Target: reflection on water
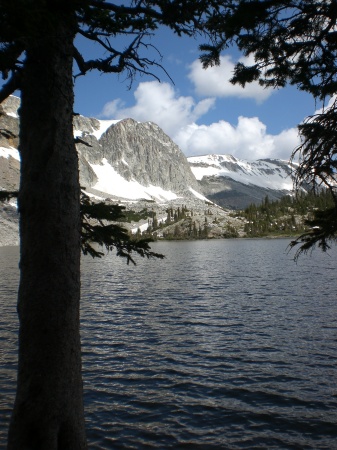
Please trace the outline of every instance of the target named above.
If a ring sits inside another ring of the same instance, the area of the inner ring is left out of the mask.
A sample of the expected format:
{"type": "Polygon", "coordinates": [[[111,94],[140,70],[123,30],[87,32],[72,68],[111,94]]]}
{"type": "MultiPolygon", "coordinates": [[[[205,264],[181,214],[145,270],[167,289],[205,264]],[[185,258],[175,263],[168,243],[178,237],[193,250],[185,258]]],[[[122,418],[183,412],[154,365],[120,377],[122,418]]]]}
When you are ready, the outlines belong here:
{"type": "MultiPolygon", "coordinates": [[[[336,250],[329,256],[315,252],[312,258],[304,257],[296,265],[286,252],[287,240],[228,240],[224,241],[171,242],[154,244],[154,250],[168,255],[164,261],[143,260],[134,268],[111,255],[101,260],[84,259],[82,267],[82,327],[85,399],[90,448],[105,449],[175,448],[208,449],[263,448],[270,449],[289,448],[328,449],[337,448],[336,418],[337,327],[336,294],[336,250]]],[[[0,370],[1,388],[1,411],[7,415],[13,387],[15,347],[14,319],[17,261],[7,270],[8,258],[0,248],[0,273],[6,280],[11,278],[7,271],[15,273],[2,294],[1,341],[6,340],[6,348],[1,348],[1,358],[5,364],[0,370]]],[[[4,437],[2,425],[0,437],[4,437]]]]}

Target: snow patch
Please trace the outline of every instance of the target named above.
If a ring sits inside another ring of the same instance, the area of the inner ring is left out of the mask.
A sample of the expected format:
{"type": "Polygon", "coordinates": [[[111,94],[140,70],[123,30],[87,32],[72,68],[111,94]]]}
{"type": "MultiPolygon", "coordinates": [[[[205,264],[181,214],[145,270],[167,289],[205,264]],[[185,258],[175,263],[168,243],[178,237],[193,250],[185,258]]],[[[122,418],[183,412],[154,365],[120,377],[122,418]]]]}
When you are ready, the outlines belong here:
{"type": "Polygon", "coordinates": [[[209,202],[209,200],[201,194],[194,190],[193,188],[189,187],[189,191],[196,197],[199,199],[209,202]]]}
{"type": "Polygon", "coordinates": [[[90,164],[90,165],[96,174],[98,181],[93,188],[97,190],[105,192],[108,194],[119,197],[136,200],[142,198],[150,200],[156,199],[160,201],[177,199],[177,196],[174,192],[165,190],[160,187],[151,185],[147,186],[143,186],[138,182],[134,180],[128,181],[121,176],[108,162],[104,157],[101,164],[90,164]]]}
{"type": "Polygon", "coordinates": [[[96,138],[98,140],[100,139],[103,134],[104,133],[105,133],[110,126],[114,125],[120,121],[121,120],[99,120],[100,126],[100,128],[92,133],[96,138]]]}
{"type": "Polygon", "coordinates": [[[73,130],[74,139],[75,138],[82,137],[82,132],[83,134],[82,130],[73,130]]]}
{"type": "Polygon", "coordinates": [[[105,197],[98,196],[94,194],[88,192],[84,190],[83,193],[90,198],[92,198],[96,200],[103,201],[105,200],[105,197]]]}
{"type": "Polygon", "coordinates": [[[140,225],[136,228],[132,228],[131,231],[132,234],[136,234],[139,229],[142,233],[148,229],[148,223],[143,223],[145,224],[140,225]]]}
{"type": "Polygon", "coordinates": [[[200,181],[204,176],[207,176],[218,175],[219,171],[219,169],[214,167],[195,167],[191,166],[191,169],[196,179],[200,181]]]}
{"type": "Polygon", "coordinates": [[[20,155],[18,150],[12,147],[8,148],[2,147],[0,147],[0,157],[6,158],[7,160],[10,156],[18,161],[20,161],[20,155]]]}
{"type": "Polygon", "coordinates": [[[6,115],[16,118],[19,118],[18,114],[13,112],[6,112],[6,115]]]}
{"type": "MultiPolygon", "coordinates": [[[[106,132],[109,127],[119,122],[121,120],[98,120],[99,124],[99,128],[98,130],[92,129],[94,130],[90,132],[86,131],[85,134],[88,134],[94,136],[98,140],[100,139],[104,132],[106,132]]],[[[79,137],[83,137],[83,130],[77,129],[73,129],[73,134],[75,138],[79,137]]]]}

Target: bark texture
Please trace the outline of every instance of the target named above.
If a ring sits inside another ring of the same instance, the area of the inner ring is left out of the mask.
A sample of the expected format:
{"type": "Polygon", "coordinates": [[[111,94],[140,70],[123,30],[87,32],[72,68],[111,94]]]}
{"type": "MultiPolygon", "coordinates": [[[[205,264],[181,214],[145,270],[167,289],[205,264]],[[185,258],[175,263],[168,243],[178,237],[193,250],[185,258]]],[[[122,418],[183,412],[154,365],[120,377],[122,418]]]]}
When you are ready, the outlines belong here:
{"type": "Polygon", "coordinates": [[[28,449],[41,450],[73,450],[86,448],[83,406],[79,312],[80,294],[80,193],[78,177],[78,160],[74,145],[72,128],[73,96],[72,65],[74,31],[69,20],[60,20],[52,15],[51,29],[31,37],[27,47],[20,113],[21,126],[20,135],[21,173],[19,201],[21,246],[20,263],[21,273],[18,302],[18,311],[20,323],[19,338],[19,361],[17,391],[8,437],[8,450],[28,449]]]}

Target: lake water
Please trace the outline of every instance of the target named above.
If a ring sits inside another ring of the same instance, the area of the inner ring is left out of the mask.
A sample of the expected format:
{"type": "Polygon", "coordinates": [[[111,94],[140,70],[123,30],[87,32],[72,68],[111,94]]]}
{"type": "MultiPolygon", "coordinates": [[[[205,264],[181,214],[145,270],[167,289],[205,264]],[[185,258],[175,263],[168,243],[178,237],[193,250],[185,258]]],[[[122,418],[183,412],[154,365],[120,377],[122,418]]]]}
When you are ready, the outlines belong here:
{"type": "MultiPolygon", "coordinates": [[[[155,243],[153,249],[168,256],[163,261],[141,260],[135,268],[112,255],[100,260],[83,259],[82,296],[82,328],[85,401],[89,449],[337,449],[337,284],[336,280],[337,252],[334,248],[329,255],[315,251],[312,256],[303,256],[296,265],[287,251],[288,240],[234,240],[155,243]]],[[[17,248],[0,248],[0,361],[0,447],[4,448],[15,378],[17,320],[15,313],[16,292],[18,277],[17,248]]]]}

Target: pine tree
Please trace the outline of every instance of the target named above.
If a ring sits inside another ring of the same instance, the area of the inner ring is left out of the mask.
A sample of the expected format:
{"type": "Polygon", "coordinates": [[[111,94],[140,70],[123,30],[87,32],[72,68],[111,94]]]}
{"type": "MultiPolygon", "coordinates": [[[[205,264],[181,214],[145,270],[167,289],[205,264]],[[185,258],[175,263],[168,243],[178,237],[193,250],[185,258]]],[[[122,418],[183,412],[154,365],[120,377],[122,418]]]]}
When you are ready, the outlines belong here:
{"type": "Polygon", "coordinates": [[[0,69],[5,83],[0,90],[0,103],[16,90],[21,91],[20,124],[20,144],[21,166],[20,189],[18,201],[20,216],[20,282],[18,298],[18,311],[20,324],[17,390],[8,439],[8,450],[28,448],[43,450],[74,450],[86,448],[82,392],[81,349],[79,326],[81,227],[80,188],[78,174],[78,160],[72,129],[74,94],[73,81],[93,70],[115,74],[123,73],[131,82],[137,73],[149,74],[162,66],[158,61],[148,58],[145,50],[154,44],[149,40],[159,27],[166,26],[178,35],[194,36],[201,32],[213,41],[218,33],[217,24],[222,18],[220,12],[223,1],[138,1],[116,2],[105,0],[15,0],[1,0],[0,5],[0,69]],[[82,55],[76,45],[76,36],[96,43],[103,51],[93,58],[82,55]],[[121,35],[128,41],[127,45],[118,49],[121,35]]]}
{"type": "Polygon", "coordinates": [[[156,214],[157,213],[154,213],[153,222],[153,229],[157,229],[158,227],[158,220],[156,214]]]}
{"type": "Polygon", "coordinates": [[[171,223],[171,213],[169,208],[167,211],[167,214],[166,223],[169,224],[171,223]]]}

